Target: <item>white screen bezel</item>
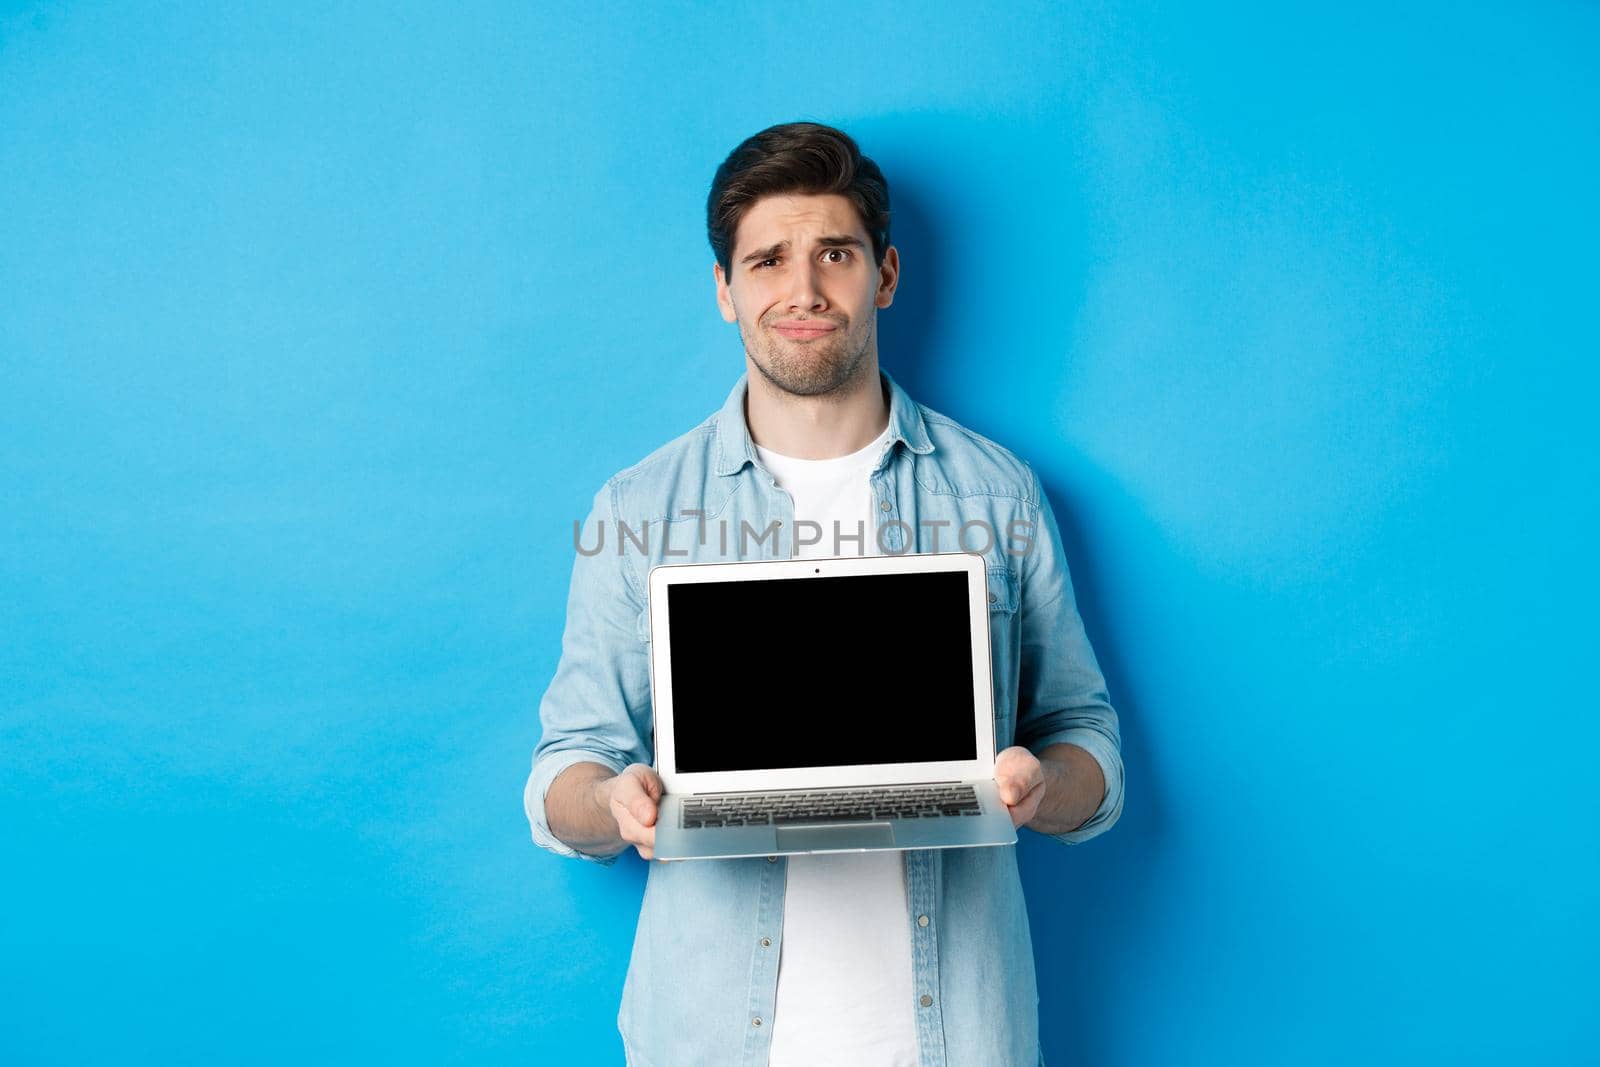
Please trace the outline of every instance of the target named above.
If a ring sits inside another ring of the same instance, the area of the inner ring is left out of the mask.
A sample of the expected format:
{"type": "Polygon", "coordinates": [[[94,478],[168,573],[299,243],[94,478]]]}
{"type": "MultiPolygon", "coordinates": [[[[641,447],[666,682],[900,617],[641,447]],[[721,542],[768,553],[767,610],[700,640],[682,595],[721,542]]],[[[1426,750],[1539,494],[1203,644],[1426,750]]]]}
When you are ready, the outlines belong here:
{"type": "Polygon", "coordinates": [[[966,552],[931,552],[894,555],[808,558],[691,564],[656,564],[648,574],[651,689],[655,729],[656,769],[668,793],[696,793],[883,785],[913,782],[992,779],[995,751],[987,573],[982,555],[966,552]],[[972,760],[686,773],[676,771],[671,690],[670,638],[666,591],[669,585],[734,580],[801,580],[810,577],[962,571],[967,575],[970,632],[982,638],[972,642],[972,706],[977,752],[972,760]]]}

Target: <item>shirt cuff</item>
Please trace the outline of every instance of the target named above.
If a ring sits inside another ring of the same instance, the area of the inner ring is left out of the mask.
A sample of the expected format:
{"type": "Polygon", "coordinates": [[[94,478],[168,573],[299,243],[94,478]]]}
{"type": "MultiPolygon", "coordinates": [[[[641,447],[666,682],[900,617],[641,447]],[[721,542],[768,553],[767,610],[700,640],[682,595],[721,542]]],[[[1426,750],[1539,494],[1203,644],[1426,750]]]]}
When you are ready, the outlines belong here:
{"type": "Polygon", "coordinates": [[[534,762],[524,790],[524,805],[533,841],[540,846],[560,856],[583,859],[605,866],[611,866],[627,849],[608,856],[594,855],[575,849],[555,837],[548,824],[545,802],[546,795],[551,784],[562,771],[576,763],[590,762],[609,767],[615,775],[625,768],[616,765],[615,761],[593,752],[574,749],[564,749],[544,755],[534,762]]]}
{"type": "Polygon", "coordinates": [[[1105,794],[1099,808],[1082,826],[1073,831],[1045,835],[1066,844],[1078,844],[1097,836],[1110,828],[1120,817],[1123,804],[1123,765],[1119,750],[1104,734],[1091,728],[1077,727],[1047,736],[1036,743],[1031,749],[1036,756],[1053,744],[1068,743],[1084,749],[1097,761],[1105,780],[1105,794]]]}

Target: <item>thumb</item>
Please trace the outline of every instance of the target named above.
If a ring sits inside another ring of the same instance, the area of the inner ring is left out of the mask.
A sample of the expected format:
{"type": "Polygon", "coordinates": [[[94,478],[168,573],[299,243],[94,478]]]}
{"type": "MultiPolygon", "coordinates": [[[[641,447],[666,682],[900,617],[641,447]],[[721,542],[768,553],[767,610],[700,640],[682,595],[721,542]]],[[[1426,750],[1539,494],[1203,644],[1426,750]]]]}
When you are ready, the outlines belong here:
{"type": "Polygon", "coordinates": [[[652,825],[659,800],[662,785],[652,772],[646,771],[637,776],[642,796],[637,796],[631,806],[635,817],[642,825],[652,825]]]}

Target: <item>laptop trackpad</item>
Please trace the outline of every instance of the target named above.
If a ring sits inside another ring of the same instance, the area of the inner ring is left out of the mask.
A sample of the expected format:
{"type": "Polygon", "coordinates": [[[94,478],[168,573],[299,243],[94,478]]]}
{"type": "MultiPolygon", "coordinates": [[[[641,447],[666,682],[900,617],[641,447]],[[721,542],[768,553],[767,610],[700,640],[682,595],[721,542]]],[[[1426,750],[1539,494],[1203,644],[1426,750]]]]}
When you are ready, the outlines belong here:
{"type": "Polygon", "coordinates": [[[889,847],[894,844],[894,835],[889,824],[874,824],[777,828],[777,847],[781,850],[801,851],[889,847]]]}

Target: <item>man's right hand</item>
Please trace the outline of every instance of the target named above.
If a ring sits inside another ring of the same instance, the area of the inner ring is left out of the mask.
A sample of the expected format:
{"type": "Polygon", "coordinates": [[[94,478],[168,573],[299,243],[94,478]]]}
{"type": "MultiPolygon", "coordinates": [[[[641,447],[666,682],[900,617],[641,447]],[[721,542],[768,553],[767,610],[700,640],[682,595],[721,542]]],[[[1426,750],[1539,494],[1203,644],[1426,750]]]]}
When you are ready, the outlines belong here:
{"type": "Polygon", "coordinates": [[[597,784],[597,796],[615,821],[622,840],[633,845],[644,860],[652,860],[655,840],[655,823],[664,783],[649,765],[634,763],[617,775],[597,784]]]}

